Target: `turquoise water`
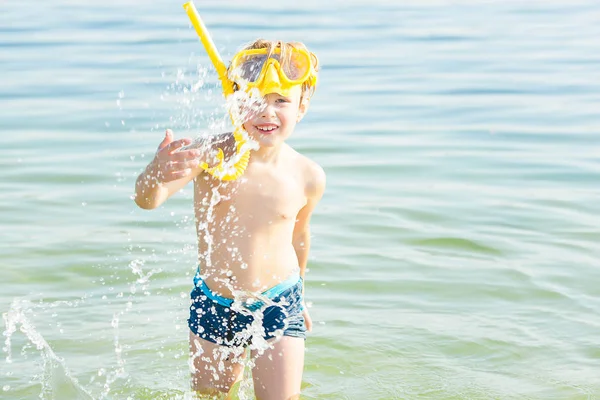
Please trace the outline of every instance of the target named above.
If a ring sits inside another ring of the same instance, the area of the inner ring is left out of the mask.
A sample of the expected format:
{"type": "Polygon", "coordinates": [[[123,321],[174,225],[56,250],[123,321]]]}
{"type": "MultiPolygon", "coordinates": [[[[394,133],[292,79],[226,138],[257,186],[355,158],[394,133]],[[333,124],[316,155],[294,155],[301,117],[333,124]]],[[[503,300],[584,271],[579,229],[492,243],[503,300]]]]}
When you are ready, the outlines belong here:
{"type": "MultiPolygon", "coordinates": [[[[316,328],[308,340],[303,397],[310,399],[600,399],[600,80],[600,5],[592,1],[481,2],[477,1],[382,1],[226,2],[197,0],[196,4],[224,56],[230,57],[240,45],[257,37],[304,41],[322,61],[320,85],[309,112],[289,143],[322,165],[328,176],[328,190],[313,220],[313,246],[307,281],[307,296],[316,328]]],[[[140,211],[130,199],[135,178],[149,160],[167,127],[191,136],[223,122],[222,102],[217,80],[179,2],[104,1],[91,3],[51,0],[32,5],[11,0],[0,3],[0,176],[3,191],[0,197],[0,306],[5,318],[3,359],[0,363],[0,397],[10,399],[183,399],[188,389],[186,313],[195,257],[191,186],[154,212],[140,211]]]]}

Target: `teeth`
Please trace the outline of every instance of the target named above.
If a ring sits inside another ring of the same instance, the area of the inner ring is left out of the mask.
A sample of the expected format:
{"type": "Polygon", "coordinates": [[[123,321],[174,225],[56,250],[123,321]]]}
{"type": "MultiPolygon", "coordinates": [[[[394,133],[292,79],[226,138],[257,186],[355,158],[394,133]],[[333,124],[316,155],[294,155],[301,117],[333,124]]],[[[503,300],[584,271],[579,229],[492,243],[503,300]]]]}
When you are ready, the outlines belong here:
{"type": "Polygon", "coordinates": [[[271,131],[277,128],[273,126],[270,126],[266,127],[258,127],[256,128],[262,131],[271,131]]]}

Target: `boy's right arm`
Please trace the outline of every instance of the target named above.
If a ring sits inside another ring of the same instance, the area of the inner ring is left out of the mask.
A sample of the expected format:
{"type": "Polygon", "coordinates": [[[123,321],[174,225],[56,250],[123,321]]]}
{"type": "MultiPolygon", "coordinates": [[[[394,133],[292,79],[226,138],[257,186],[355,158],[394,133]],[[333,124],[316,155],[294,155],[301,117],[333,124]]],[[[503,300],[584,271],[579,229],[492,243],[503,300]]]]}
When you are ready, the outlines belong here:
{"type": "Polygon", "coordinates": [[[159,206],[173,194],[182,188],[201,172],[200,160],[206,159],[207,155],[201,149],[177,150],[191,143],[191,139],[187,138],[173,140],[173,131],[167,130],[165,137],[159,146],[154,158],[136,180],[134,200],[139,207],[145,209],[153,209],[159,206]]]}

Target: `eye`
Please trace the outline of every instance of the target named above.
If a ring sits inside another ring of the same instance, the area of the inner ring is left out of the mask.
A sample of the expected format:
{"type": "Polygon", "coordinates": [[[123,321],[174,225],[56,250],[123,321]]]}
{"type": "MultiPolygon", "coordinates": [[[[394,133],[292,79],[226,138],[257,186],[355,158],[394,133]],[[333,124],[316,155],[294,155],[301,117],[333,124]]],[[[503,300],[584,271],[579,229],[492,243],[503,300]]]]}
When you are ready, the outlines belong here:
{"type": "Polygon", "coordinates": [[[290,100],[286,98],[281,97],[276,100],[277,103],[289,103],[290,101],[290,100]]]}

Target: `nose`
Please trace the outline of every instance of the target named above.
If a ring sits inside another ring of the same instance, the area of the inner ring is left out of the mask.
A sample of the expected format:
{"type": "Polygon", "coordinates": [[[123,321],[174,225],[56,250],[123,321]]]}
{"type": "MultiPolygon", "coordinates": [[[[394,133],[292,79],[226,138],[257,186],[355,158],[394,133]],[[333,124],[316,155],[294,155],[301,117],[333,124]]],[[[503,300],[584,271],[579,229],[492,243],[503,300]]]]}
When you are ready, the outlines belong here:
{"type": "Polygon", "coordinates": [[[274,117],[275,115],[275,108],[274,104],[266,99],[265,98],[264,107],[260,113],[262,118],[267,118],[274,117]]]}

